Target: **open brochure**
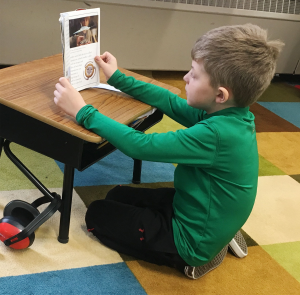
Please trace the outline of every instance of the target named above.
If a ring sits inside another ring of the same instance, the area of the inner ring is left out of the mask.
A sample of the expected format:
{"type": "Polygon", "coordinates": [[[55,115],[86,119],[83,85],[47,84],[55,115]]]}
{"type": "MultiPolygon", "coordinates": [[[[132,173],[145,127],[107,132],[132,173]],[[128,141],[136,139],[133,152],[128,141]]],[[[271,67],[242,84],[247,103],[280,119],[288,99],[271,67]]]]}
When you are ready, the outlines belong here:
{"type": "MultiPolygon", "coordinates": [[[[94,60],[95,56],[100,55],[100,8],[94,9],[79,9],[75,11],[61,13],[59,20],[61,28],[61,40],[63,56],[63,68],[64,76],[68,78],[73,87],[78,91],[89,88],[100,88],[115,91],[121,91],[107,84],[100,83],[100,77],[99,68],[94,60]]],[[[133,127],[150,115],[157,109],[155,108],[137,118],[131,125],[133,127]]]]}
{"type": "Polygon", "coordinates": [[[61,27],[61,37],[63,56],[63,66],[64,76],[68,78],[73,87],[78,91],[98,85],[100,82],[99,68],[94,59],[96,55],[100,55],[100,8],[90,9],[73,11],[69,12],[61,13],[59,19],[61,27]]]}

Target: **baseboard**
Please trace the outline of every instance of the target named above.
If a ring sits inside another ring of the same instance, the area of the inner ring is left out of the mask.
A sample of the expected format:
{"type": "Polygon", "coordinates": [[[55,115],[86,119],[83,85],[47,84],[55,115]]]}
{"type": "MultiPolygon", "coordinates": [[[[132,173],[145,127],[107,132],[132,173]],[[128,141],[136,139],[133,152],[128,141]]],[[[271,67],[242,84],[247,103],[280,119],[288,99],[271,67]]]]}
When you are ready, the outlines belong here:
{"type": "Polygon", "coordinates": [[[12,66],[14,65],[8,65],[0,64],[0,69],[12,66]]]}

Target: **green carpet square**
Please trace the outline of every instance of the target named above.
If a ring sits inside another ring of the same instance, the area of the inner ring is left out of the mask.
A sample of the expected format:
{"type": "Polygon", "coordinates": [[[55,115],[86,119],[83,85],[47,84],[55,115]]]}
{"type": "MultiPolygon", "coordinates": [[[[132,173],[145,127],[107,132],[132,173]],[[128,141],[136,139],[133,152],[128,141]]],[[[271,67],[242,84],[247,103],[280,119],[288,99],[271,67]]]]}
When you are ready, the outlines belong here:
{"type": "MultiPolygon", "coordinates": [[[[300,282],[300,243],[299,241],[295,242],[284,243],[269,245],[261,246],[264,250],[284,268],[294,277],[300,282]]],[[[299,229],[294,229],[297,230],[299,229]]]]}
{"type": "Polygon", "coordinates": [[[258,100],[259,101],[272,102],[300,102],[300,90],[292,86],[285,83],[279,82],[273,82],[261,96],[258,100]]]}
{"type": "MultiPolygon", "coordinates": [[[[28,149],[14,143],[11,143],[10,147],[12,151],[23,164],[34,174],[37,179],[41,182],[48,188],[62,187],[63,181],[63,174],[55,162],[55,161],[50,158],[28,149]]],[[[0,159],[0,190],[5,191],[12,190],[29,189],[36,188],[12,162],[11,162],[7,157],[3,150],[0,159]]]]}
{"type": "Polygon", "coordinates": [[[286,175],[285,173],[270,162],[260,155],[259,156],[259,176],[264,176],[281,175],[286,175]]]}

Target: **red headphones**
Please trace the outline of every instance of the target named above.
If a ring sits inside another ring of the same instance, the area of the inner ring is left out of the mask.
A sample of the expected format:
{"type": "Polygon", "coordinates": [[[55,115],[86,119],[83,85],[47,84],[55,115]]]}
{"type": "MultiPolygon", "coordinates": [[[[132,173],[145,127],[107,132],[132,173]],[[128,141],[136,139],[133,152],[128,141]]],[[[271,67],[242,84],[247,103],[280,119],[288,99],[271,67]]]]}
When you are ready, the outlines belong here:
{"type": "Polygon", "coordinates": [[[27,248],[32,245],[35,238],[34,231],[42,224],[52,216],[60,207],[61,203],[61,199],[59,195],[55,193],[52,193],[53,199],[50,203],[41,214],[37,208],[37,207],[41,205],[49,202],[49,197],[44,196],[36,200],[31,204],[21,200],[14,200],[10,202],[5,206],[3,214],[4,216],[0,221],[0,239],[5,245],[10,247],[14,249],[23,249],[27,248]]]}

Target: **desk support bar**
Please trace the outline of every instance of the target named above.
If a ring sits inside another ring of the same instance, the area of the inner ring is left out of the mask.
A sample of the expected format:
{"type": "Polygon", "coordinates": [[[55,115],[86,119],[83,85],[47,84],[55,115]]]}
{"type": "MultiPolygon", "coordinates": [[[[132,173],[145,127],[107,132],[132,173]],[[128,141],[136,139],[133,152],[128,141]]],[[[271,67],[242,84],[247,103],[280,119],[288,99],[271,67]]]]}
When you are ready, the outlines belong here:
{"type": "MultiPolygon", "coordinates": [[[[49,190],[29,171],[26,167],[11,151],[9,147],[9,146],[11,142],[7,140],[5,140],[4,145],[4,150],[7,156],[17,167],[35,186],[39,189],[41,193],[49,199],[49,201],[53,201],[53,197],[49,190]]],[[[2,139],[1,138],[0,144],[2,143],[2,139]]]]}
{"type": "Polygon", "coordinates": [[[0,158],[1,156],[1,155],[4,143],[4,138],[0,137],[0,158]]]}
{"type": "Polygon", "coordinates": [[[62,243],[68,243],[69,239],[70,214],[71,214],[72,195],[73,191],[74,172],[74,168],[69,165],[65,164],[64,171],[63,189],[62,196],[61,214],[60,223],[60,227],[59,232],[58,241],[62,243]]]}
{"type": "Polygon", "coordinates": [[[136,184],[140,184],[141,182],[141,173],[142,165],[142,161],[138,159],[134,159],[134,163],[133,174],[132,183],[136,184]]]}

